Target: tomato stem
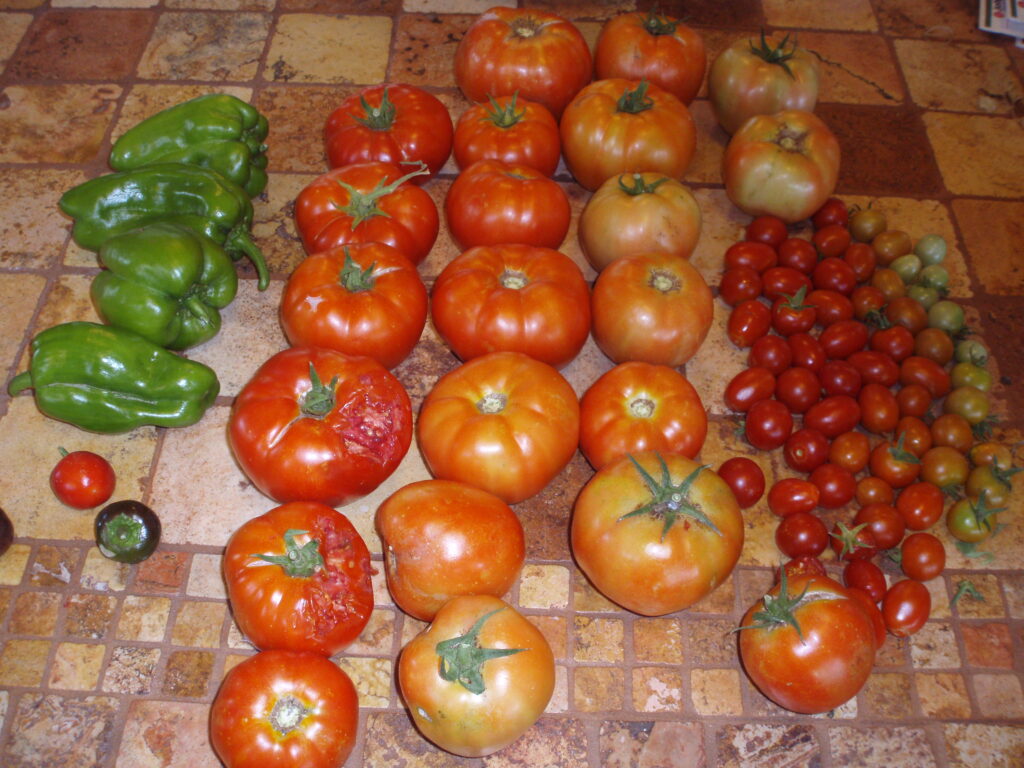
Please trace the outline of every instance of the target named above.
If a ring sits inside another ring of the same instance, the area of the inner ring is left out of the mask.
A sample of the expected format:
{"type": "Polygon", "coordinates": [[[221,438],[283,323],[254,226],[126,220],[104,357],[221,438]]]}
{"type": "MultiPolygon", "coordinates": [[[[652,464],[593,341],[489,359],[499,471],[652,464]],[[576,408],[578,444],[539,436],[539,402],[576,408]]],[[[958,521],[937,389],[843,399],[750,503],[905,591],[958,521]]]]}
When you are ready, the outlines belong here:
{"type": "Polygon", "coordinates": [[[389,97],[387,88],[384,88],[380,105],[376,107],[371,107],[362,94],[360,98],[360,103],[364,111],[365,117],[355,117],[356,121],[374,131],[386,131],[391,129],[396,117],[396,107],[389,97]]]}
{"type": "Polygon", "coordinates": [[[505,270],[500,276],[499,281],[503,287],[515,290],[520,290],[527,286],[530,282],[529,278],[523,272],[515,270],[505,270]]]}
{"type": "Polygon", "coordinates": [[[363,192],[352,185],[339,179],[334,181],[349,194],[349,201],[347,205],[334,204],[335,208],[352,218],[351,230],[355,230],[363,221],[376,216],[391,217],[388,213],[381,209],[377,204],[380,199],[394,192],[403,184],[414,177],[431,173],[423,161],[419,161],[415,170],[400,177],[389,184],[384,184],[381,179],[374,188],[368,192],[363,192]]]}
{"type": "Polygon", "coordinates": [[[631,196],[638,196],[642,194],[654,193],[660,185],[669,180],[667,176],[662,177],[655,180],[650,183],[646,183],[641,173],[632,173],[627,176],[632,179],[632,185],[627,185],[624,180],[628,174],[622,174],[618,177],[619,189],[631,196]]]}
{"type": "Polygon", "coordinates": [[[481,616],[466,633],[437,643],[434,650],[440,658],[439,673],[443,679],[452,682],[457,682],[472,693],[481,694],[486,690],[482,675],[482,666],[486,661],[515,654],[527,650],[522,648],[484,648],[479,645],[479,634],[485,622],[493,615],[504,609],[498,608],[481,616]]]}
{"type": "Polygon", "coordinates": [[[301,398],[300,409],[304,415],[317,418],[321,418],[328,414],[333,409],[335,402],[334,394],[338,381],[338,376],[334,377],[328,385],[324,385],[318,375],[312,362],[309,365],[312,388],[301,398]]]}
{"type": "Polygon", "coordinates": [[[617,103],[617,111],[631,114],[635,114],[653,108],[654,100],[646,94],[649,86],[649,82],[645,79],[640,81],[636,88],[631,90],[627,88],[620,97],[617,103]]]}
{"type": "Polygon", "coordinates": [[[699,475],[709,465],[701,465],[697,467],[677,485],[673,485],[668,467],[661,454],[655,454],[660,465],[662,476],[660,482],[644,469],[631,454],[627,455],[637,470],[652,496],[651,501],[619,517],[618,521],[645,515],[664,520],[661,535],[662,541],[680,517],[693,519],[711,529],[720,536],[724,536],[714,523],[690,498],[690,490],[699,475]]]}
{"type": "Polygon", "coordinates": [[[276,701],[269,715],[269,720],[272,727],[282,736],[287,734],[299,727],[302,721],[311,710],[307,709],[299,700],[292,696],[286,695],[276,701]]]}
{"type": "Polygon", "coordinates": [[[778,65],[793,79],[796,79],[789,66],[788,62],[794,55],[796,51],[796,41],[789,43],[789,36],[788,32],[777,47],[772,47],[767,41],[765,33],[762,28],[759,47],[754,45],[753,41],[749,41],[750,49],[752,53],[768,63],[778,65]],[[791,47],[786,51],[787,43],[791,47]]]}
{"type": "Polygon", "coordinates": [[[324,561],[319,551],[319,543],[316,539],[312,539],[301,546],[296,543],[296,536],[308,534],[308,530],[290,529],[283,534],[285,546],[285,553],[281,555],[251,554],[251,557],[279,566],[284,570],[287,576],[294,578],[309,578],[317,571],[324,567],[324,561]]]}
{"type": "Polygon", "coordinates": [[[653,414],[655,410],[655,402],[649,398],[642,397],[632,400],[629,404],[629,410],[632,415],[639,418],[650,418],[653,414]]]}
{"type": "Polygon", "coordinates": [[[375,281],[373,273],[376,265],[374,261],[366,270],[361,270],[351,257],[348,246],[344,246],[345,261],[343,267],[338,276],[340,285],[352,294],[370,290],[374,287],[375,281]]]}
{"type": "Polygon", "coordinates": [[[801,628],[794,613],[806,595],[811,585],[810,580],[805,586],[802,592],[794,598],[788,594],[787,575],[784,567],[781,571],[778,597],[767,594],[762,599],[764,610],[753,613],[753,624],[739,627],[735,631],[741,631],[747,629],[772,630],[780,626],[788,625],[794,628],[802,643],[804,642],[801,628]]]}
{"type": "Polygon", "coordinates": [[[488,93],[488,97],[491,107],[486,109],[487,115],[487,119],[497,127],[503,129],[508,129],[514,126],[520,122],[525,114],[525,108],[517,111],[517,105],[518,89],[513,94],[510,101],[504,107],[500,106],[493,96],[488,93]]]}
{"type": "Polygon", "coordinates": [[[673,35],[679,22],[670,20],[668,17],[657,13],[656,9],[652,8],[641,24],[647,32],[653,36],[673,35]]]}
{"type": "Polygon", "coordinates": [[[503,411],[507,404],[507,397],[504,393],[488,392],[477,402],[476,406],[479,412],[490,415],[499,413],[503,411]]]}

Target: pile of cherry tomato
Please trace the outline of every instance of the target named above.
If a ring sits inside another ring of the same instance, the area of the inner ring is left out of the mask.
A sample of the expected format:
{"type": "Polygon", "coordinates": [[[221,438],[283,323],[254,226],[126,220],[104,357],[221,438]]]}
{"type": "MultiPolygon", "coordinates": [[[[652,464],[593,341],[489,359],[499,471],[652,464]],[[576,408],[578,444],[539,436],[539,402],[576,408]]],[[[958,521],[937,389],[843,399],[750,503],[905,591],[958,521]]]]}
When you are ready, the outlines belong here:
{"type": "MultiPolygon", "coordinates": [[[[934,233],[915,240],[905,231],[890,229],[884,213],[871,207],[849,211],[843,201],[832,197],[813,215],[811,238],[792,236],[783,220],[768,215],[752,219],[742,240],[727,249],[718,294],[731,308],[726,332],[734,345],[748,351],[748,364],[725,387],[724,404],[743,417],[743,437],[759,451],[781,450],[786,465],[795,474],[777,479],[767,491],[767,506],[779,519],[775,539],[789,572],[826,572],[820,556],[829,548],[843,565],[843,583],[863,591],[880,607],[885,629],[900,638],[920,630],[930,614],[930,594],[924,583],[942,574],[947,556],[942,541],[931,531],[946,511],[945,524],[965,554],[998,530],[997,515],[1006,502],[1015,468],[1007,447],[988,440],[990,375],[984,345],[968,337],[962,307],[945,297],[950,277],[943,265],[947,243],[934,233]],[[886,555],[899,564],[903,577],[890,584],[876,560],[886,555]],[[854,514],[827,524],[821,512],[851,509],[854,514]]],[[[736,456],[719,469],[745,507],[755,503],[765,491],[762,472],[752,460],[736,456]]]]}

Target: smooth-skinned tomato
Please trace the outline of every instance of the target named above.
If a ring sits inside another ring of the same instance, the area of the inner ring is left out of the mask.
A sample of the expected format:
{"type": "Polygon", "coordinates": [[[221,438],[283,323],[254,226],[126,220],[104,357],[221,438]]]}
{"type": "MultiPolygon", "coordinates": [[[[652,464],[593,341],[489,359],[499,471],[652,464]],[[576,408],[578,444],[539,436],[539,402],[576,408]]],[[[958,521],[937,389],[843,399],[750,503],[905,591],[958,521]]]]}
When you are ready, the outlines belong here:
{"type": "Polygon", "coordinates": [[[907,637],[919,631],[926,623],[931,611],[931,594],[922,582],[909,578],[897,582],[889,587],[882,601],[882,612],[888,631],[896,637],[907,637]]]}
{"type": "Polygon", "coordinates": [[[889,484],[880,478],[868,475],[859,479],[855,496],[857,503],[863,507],[874,503],[893,504],[895,497],[895,492],[889,484]]]}
{"type": "Polygon", "coordinates": [[[887,267],[898,257],[912,252],[913,242],[909,234],[902,230],[886,229],[872,237],[871,243],[878,256],[880,264],[887,267]]]}
{"type": "MultiPolygon", "coordinates": [[[[761,273],[770,268],[778,265],[778,254],[776,248],[771,243],[759,240],[748,240],[735,242],[727,248],[723,258],[724,267],[728,269],[737,266],[748,266],[761,273]]],[[[783,232],[786,226],[782,223],[783,232]]]]}
{"type": "Polygon", "coordinates": [[[925,532],[917,532],[907,536],[903,541],[900,547],[900,564],[903,571],[909,578],[922,582],[931,580],[941,575],[945,567],[946,559],[945,549],[942,541],[932,534],[925,532]]]}
{"type": "Polygon", "coordinates": [[[744,523],[737,500],[724,480],[711,470],[683,456],[646,452],[617,459],[601,468],[584,487],[575,502],[571,526],[571,548],[576,561],[595,587],[610,600],[633,612],[647,616],[663,615],[687,608],[703,598],[727,578],[738,560],[744,537],[744,523]]]}
{"type": "Polygon", "coordinates": [[[586,391],[580,401],[580,449],[595,470],[626,454],[654,450],[662,454],[677,453],[693,459],[703,446],[707,431],[707,413],[696,390],[683,374],[673,368],[640,362],[627,362],[618,365],[600,376],[586,391]]]}
{"type": "Polygon", "coordinates": [[[696,150],[696,130],[694,121],[686,105],[675,96],[646,80],[638,81],[621,78],[610,78],[593,82],[583,88],[567,106],[560,122],[562,151],[567,167],[579,184],[589,190],[595,190],[611,177],[626,173],[652,171],[680,180],[690,165],[696,150]]]}
{"type": "Polygon", "coordinates": [[[60,502],[75,509],[89,509],[105,503],[112,496],[116,483],[116,474],[107,459],[91,451],[81,450],[69,452],[60,447],[61,458],[51,472],[49,480],[51,489],[60,502]]]}
{"type": "Polygon", "coordinates": [[[428,301],[426,288],[414,265],[395,248],[381,243],[355,243],[336,247],[307,257],[300,262],[287,281],[280,304],[281,324],[291,346],[322,347],[357,356],[368,356],[392,370],[407,357],[419,340],[426,321],[428,301]]]}
{"type": "Polygon", "coordinates": [[[887,302],[899,297],[906,295],[906,286],[899,274],[895,271],[886,267],[876,267],[870,278],[870,286],[881,292],[887,302]]]}
{"type": "Polygon", "coordinates": [[[579,267],[567,256],[551,248],[515,243],[470,248],[449,262],[435,280],[431,297],[431,315],[435,329],[460,359],[466,361],[494,351],[520,352],[557,368],[563,367],[576,357],[589,336],[591,323],[590,291],[579,267]]]}
{"type": "Polygon", "coordinates": [[[816,337],[808,333],[795,333],[787,338],[792,353],[793,365],[806,368],[818,372],[826,362],[826,356],[824,350],[816,337]]]}
{"type": "Polygon", "coordinates": [[[849,319],[847,320],[839,320],[825,327],[819,335],[819,341],[828,359],[846,359],[856,352],[862,350],[867,345],[869,334],[867,326],[859,320],[849,319]]]}
{"type": "Polygon", "coordinates": [[[858,401],[861,411],[861,424],[866,430],[875,434],[889,433],[895,429],[900,418],[898,401],[890,389],[877,383],[869,382],[862,387],[858,395],[858,401]]]}
{"type": "Polygon", "coordinates": [[[861,559],[867,559],[873,556],[878,548],[877,543],[872,532],[867,524],[859,524],[849,527],[843,521],[837,521],[830,533],[832,550],[839,561],[849,561],[861,559]]]}
{"type": "Polygon", "coordinates": [[[456,83],[468,100],[479,103],[487,101],[489,96],[511,96],[516,93],[527,100],[542,103],[557,120],[574,95],[591,80],[593,64],[589,46],[576,26],[559,15],[536,8],[517,8],[493,7],[477,17],[459,42],[455,52],[454,67],[456,83]]]}
{"type": "Polygon", "coordinates": [[[789,237],[778,245],[778,261],[779,265],[796,269],[802,273],[810,275],[818,261],[818,254],[813,244],[808,240],[797,237],[789,237]]]}
{"type": "Polygon", "coordinates": [[[785,516],[776,527],[775,536],[775,542],[780,552],[787,557],[791,558],[809,556],[817,557],[822,554],[829,544],[829,534],[825,523],[819,518],[813,514],[801,511],[785,516]]]}
{"type": "Polygon", "coordinates": [[[898,420],[893,436],[897,440],[903,439],[903,448],[918,458],[922,457],[933,445],[933,439],[931,431],[927,423],[918,417],[904,416],[898,420]]]}
{"type": "MultiPolygon", "coordinates": [[[[634,360],[677,367],[688,361],[698,350],[710,329],[713,317],[713,296],[700,272],[686,260],[666,253],[649,253],[621,257],[602,271],[595,282],[592,294],[592,329],[594,340],[602,351],[616,363],[634,360]]],[[[766,305],[763,310],[770,315],[766,305]]]]}
{"type": "Polygon", "coordinates": [[[817,263],[812,273],[812,279],[815,289],[832,290],[847,297],[851,295],[858,282],[855,272],[850,265],[838,256],[827,256],[817,263]]]}
{"type": "Polygon", "coordinates": [[[812,217],[812,225],[817,230],[832,225],[839,225],[847,228],[849,221],[849,210],[841,198],[834,197],[830,197],[815,213],[812,217]]]}
{"type": "Polygon", "coordinates": [[[921,481],[910,484],[901,490],[896,500],[896,508],[903,520],[907,529],[914,531],[922,531],[931,528],[941,518],[945,503],[942,491],[932,483],[921,481]]]}
{"type": "Polygon", "coordinates": [[[983,425],[989,417],[991,402],[987,393],[977,387],[969,385],[962,385],[949,392],[942,405],[943,412],[958,414],[968,421],[973,426],[983,425]]]}
{"type": "Polygon", "coordinates": [[[501,96],[490,96],[486,102],[473,104],[463,112],[455,126],[453,141],[453,155],[459,169],[466,169],[476,161],[487,159],[500,161],[510,165],[527,165],[550,177],[555,174],[560,157],[560,140],[557,122],[547,107],[516,94],[501,96]]]}
{"type": "Polygon", "coordinates": [[[483,594],[502,598],[511,588],[518,577],[525,559],[524,533],[520,521],[509,505],[492,494],[461,482],[432,479],[410,483],[400,488],[383,501],[375,512],[375,527],[383,546],[385,572],[389,591],[397,607],[420,621],[432,621],[445,602],[457,596],[483,594]]]}
{"type": "Polygon", "coordinates": [[[316,501],[338,507],[371,492],[393,473],[409,449],[412,438],[412,412],[409,397],[399,380],[371,357],[352,357],[324,348],[293,347],[275,354],[260,367],[235,399],[228,423],[229,446],[243,471],[261,492],[279,502],[316,501]]]}
{"type": "Polygon", "coordinates": [[[332,169],[356,163],[376,161],[398,164],[424,162],[430,174],[413,178],[415,183],[422,184],[437,174],[452,152],[453,134],[452,120],[446,107],[436,96],[418,87],[402,83],[386,83],[366,87],[345,99],[327,118],[324,128],[324,139],[328,165],[332,169]]]}
{"type": "Polygon", "coordinates": [[[845,359],[854,366],[860,374],[863,383],[876,383],[888,387],[895,385],[900,380],[901,372],[900,366],[889,356],[874,350],[866,349],[855,352],[845,359]]]}
{"type": "Polygon", "coordinates": [[[870,453],[870,440],[867,435],[860,431],[852,430],[837,435],[833,440],[829,448],[829,461],[845,469],[853,474],[857,474],[867,465],[870,453]]]}
{"type": "Polygon", "coordinates": [[[900,325],[893,325],[888,327],[876,330],[872,333],[868,342],[870,349],[883,353],[890,357],[894,362],[899,363],[912,354],[915,354],[915,338],[913,333],[905,327],[900,325]]]}
{"type": "Polygon", "coordinates": [[[761,294],[763,285],[760,273],[748,266],[737,266],[726,270],[723,274],[719,284],[719,297],[733,308],[744,301],[758,298],[761,294]]]}
{"type": "Polygon", "coordinates": [[[844,360],[827,360],[817,373],[823,391],[826,396],[844,395],[853,398],[857,397],[863,385],[861,374],[852,364],[844,360]]]}
{"type": "Polygon", "coordinates": [[[826,509],[835,509],[844,506],[853,499],[856,491],[856,480],[850,471],[839,465],[830,462],[826,462],[813,470],[809,477],[810,482],[817,486],[819,490],[819,505],[826,509]]]}
{"type": "Polygon", "coordinates": [[[579,403],[571,386],[554,368],[518,352],[495,352],[472,359],[441,377],[425,398],[416,425],[418,444],[425,463],[436,478],[462,481],[489,491],[512,505],[538,494],[565,467],[577,449],[579,434],[579,403]]]}
{"type": "Polygon", "coordinates": [[[806,479],[793,477],[787,477],[776,481],[769,490],[767,499],[769,508],[776,516],[783,518],[801,512],[812,512],[819,505],[820,491],[817,485],[806,479]]]}
{"type": "Polygon", "coordinates": [[[966,455],[974,443],[974,437],[971,425],[964,417],[956,413],[943,413],[936,417],[929,427],[933,440],[933,444],[937,446],[948,446],[966,455]]]}
{"type": "Polygon", "coordinates": [[[911,297],[905,295],[891,298],[882,312],[888,323],[904,327],[915,336],[927,327],[927,312],[921,304],[911,297]]]}
{"type": "Polygon", "coordinates": [[[836,291],[829,289],[815,289],[808,293],[806,299],[807,303],[815,307],[816,313],[816,324],[820,326],[825,327],[837,322],[851,320],[854,315],[853,305],[848,297],[836,291]]]}
{"type": "Polygon", "coordinates": [[[594,49],[594,66],[596,79],[621,78],[636,80],[645,79],[671,93],[686,105],[693,101],[701,87],[707,65],[704,41],[699,33],[678,19],[652,10],[621,13],[611,17],[602,27],[594,49]]]}
{"type": "Polygon", "coordinates": [[[854,308],[854,316],[860,320],[867,320],[873,316],[879,316],[887,301],[886,297],[879,288],[869,284],[860,283],[849,296],[854,308]]]}
{"type": "Polygon", "coordinates": [[[946,517],[947,527],[952,536],[960,541],[971,543],[976,543],[986,539],[996,532],[998,524],[998,513],[1005,511],[1005,507],[990,506],[984,497],[975,498],[971,497],[965,497],[955,502],[948,511],[946,517]]]}
{"type": "Polygon", "coordinates": [[[229,538],[221,566],[233,615],[240,631],[260,650],[310,651],[329,657],[351,645],[368,623],[374,604],[370,555],[363,539],[345,515],[319,502],[293,502],[275,508],[242,524],[229,538]]]}
{"type": "Polygon", "coordinates": [[[910,384],[899,388],[896,395],[901,417],[911,416],[917,418],[923,418],[929,411],[932,404],[931,393],[921,384],[910,384]]]}
{"type": "Polygon", "coordinates": [[[809,369],[800,367],[792,367],[779,374],[776,380],[775,397],[786,405],[792,413],[804,413],[821,399],[821,386],[817,375],[809,369]]]}
{"type": "Polygon", "coordinates": [[[795,295],[803,289],[803,297],[812,287],[810,280],[807,275],[790,267],[778,265],[767,268],[762,274],[762,294],[768,301],[773,302],[781,298],[787,298],[795,295]]]}
{"type": "Polygon", "coordinates": [[[841,258],[850,266],[858,283],[863,283],[869,280],[877,264],[877,257],[871,244],[854,242],[850,244],[842,254],[841,258]]]}
{"type": "Polygon", "coordinates": [[[796,471],[809,473],[828,460],[830,448],[829,440],[818,430],[808,427],[801,427],[790,435],[786,440],[783,451],[784,459],[787,465],[796,471]]]}
{"type": "Polygon", "coordinates": [[[946,491],[952,491],[962,486],[966,483],[970,468],[967,458],[960,451],[948,446],[933,446],[920,457],[920,480],[929,482],[946,491]]]}
{"type": "Polygon", "coordinates": [[[744,435],[748,442],[754,447],[764,451],[770,451],[782,446],[790,435],[793,427],[793,416],[785,404],[777,400],[767,399],[755,402],[748,410],[744,424],[744,435]]]}
{"type": "Polygon", "coordinates": [[[853,430],[860,421],[861,413],[858,401],[848,395],[831,395],[821,400],[810,407],[804,415],[804,425],[817,429],[828,438],[832,439],[843,433],[853,430]]]}
{"type": "Polygon", "coordinates": [[[719,476],[728,484],[741,508],[746,509],[758,502],[764,493],[766,483],[763,471],[757,463],[745,456],[735,456],[722,463],[718,470],[719,476]]]}
{"type": "Polygon", "coordinates": [[[763,336],[755,341],[750,347],[748,359],[748,367],[763,367],[767,369],[774,375],[778,375],[792,365],[792,351],[785,339],[773,334],[763,336]]]}
{"type": "Polygon", "coordinates": [[[875,657],[876,637],[872,619],[860,602],[844,587],[829,577],[803,575],[793,579],[783,578],[767,595],[749,608],[740,623],[739,651],[743,667],[759,691],[781,707],[804,714],[824,713],[844,703],[858,692],[870,676],[875,657]]]}
{"type": "Polygon", "coordinates": [[[747,225],[745,229],[745,235],[746,241],[764,243],[776,250],[789,235],[787,223],[777,216],[769,214],[762,214],[754,217],[747,225]]]}
{"type": "Polygon", "coordinates": [[[729,382],[726,386],[723,398],[726,406],[734,411],[744,413],[757,401],[770,398],[776,392],[776,379],[766,368],[754,367],[749,367],[739,371],[729,382]]]}
{"type": "Polygon", "coordinates": [[[894,444],[887,440],[883,440],[873,447],[869,461],[869,468],[872,474],[884,480],[895,489],[904,488],[917,480],[921,470],[921,460],[905,449],[902,437],[894,444]]]}
{"type": "Polygon", "coordinates": [[[772,327],[780,335],[787,336],[800,332],[807,332],[814,326],[816,314],[814,306],[805,302],[806,286],[801,286],[794,295],[784,295],[775,299],[772,306],[772,327]]]}
{"type": "Polygon", "coordinates": [[[1013,476],[1022,470],[1014,466],[1005,470],[993,465],[978,465],[972,467],[963,488],[969,497],[984,497],[991,506],[1005,506],[1009,502],[1014,489],[1012,481],[1013,476]]]}
{"type": "Polygon", "coordinates": [[[512,165],[499,160],[484,159],[476,162],[461,171],[449,188],[445,198],[445,215],[451,235],[463,249],[484,245],[521,244],[557,249],[564,240],[570,224],[571,212],[568,197],[559,184],[541,172],[527,165],[512,165]]]}
{"type": "Polygon", "coordinates": [[[903,538],[906,528],[905,519],[893,504],[891,496],[888,501],[870,503],[861,507],[857,512],[853,520],[854,527],[865,524],[872,534],[876,546],[882,551],[897,546],[903,538]]]}
{"type": "Polygon", "coordinates": [[[311,652],[267,650],[245,659],[227,672],[211,706],[210,715],[210,745],[227,768],[290,768],[299,764],[311,768],[336,768],[344,764],[355,745],[358,733],[358,694],[349,676],[327,657],[311,652]]]}
{"type": "Polygon", "coordinates": [[[500,750],[523,735],[541,717],[554,691],[555,669],[553,654],[543,634],[526,618],[501,599],[488,595],[469,595],[452,598],[438,612],[429,626],[406,644],[398,658],[397,677],[399,692],[417,729],[432,742],[446,751],[465,757],[482,757],[500,750]]]}
{"type": "MultiPolygon", "coordinates": [[[[918,332],[914,337],[914,343],[913,354],[928,358],[943,366],[952,360],[954,352],[954,344],[950,334],[941,329],[930,327],[918,332]]],[[[954,374],[951,370],[951,379],[954,374]]]]}
{"type": "Polygon", "coordinates": [[[888,228],[886,213],[870,206],[866,208],[855,207],[850,213],[849,226],[854,239],[860,242],[870,244],[876,236],[888,228]]]}
{"type": "Polygon", "coordinates": [[[812,236],[812,243],[823,258],[838,258],[843,254],[851,243],[851,235],[845,225],[835,223],[816,228],[812,236]]]}
{"type": "Polygon", "coordinates": [[[851,560],[846,563],[843,572],[843,584],[850,589],[861,589],[876,604],[881,601],[887,588],[885,576],[880,567],[870,560],[851,560]]]}

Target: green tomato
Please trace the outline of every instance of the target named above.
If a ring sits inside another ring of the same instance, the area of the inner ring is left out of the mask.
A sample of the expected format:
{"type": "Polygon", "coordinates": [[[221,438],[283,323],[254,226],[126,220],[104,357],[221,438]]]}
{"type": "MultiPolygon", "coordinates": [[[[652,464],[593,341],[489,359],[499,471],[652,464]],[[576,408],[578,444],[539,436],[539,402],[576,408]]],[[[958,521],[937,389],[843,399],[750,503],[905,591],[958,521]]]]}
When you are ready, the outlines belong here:
{"type": "Polygon", "coordinates": [[[951,387],[956,388],[963,386],[972,386],[984,392],[990,392],[993,382],[991,374],[984,368],[969,362],[958,362],[953,367],[950,373],[951,387]]]}
{"type": "Polygon", "coordinates": [[[980,500],[968,497],[960,500],[953,504],[948,510],[946,520],[949,531],[956,539],[966,542],[980,542],[991,536],[995,529],[997,522],[996,513],[985,506],[980,500]]]}
{"type": "Polygon", "coordinates": [[[948,394],[943,403],[943,412],[948,413],[956,413],[965,418],[972,426],[980,424],[988,417],[990,409],[990,401],[988,395],[979,388],[969,385],[964,385],[954,389],[948,394]]]}
{"type": "Polygon", "coordinates": [[[914,252],[921,260],[924,265],[936,265],[941,263],[945,259],[947,252],[947,244],[943,237],[937,234],[928,234],[919,239],[914,247],[914,252]]]}
{"type": "Polygon", "coordinates": [[[924,265],[918,276],[918,280],[919,284],[929,287],[934,288],[939,291],[947,290],[950,277],[949,273],[943,266],[936,264],[924,265]]]}
{"type": "Polygon", "coordinates": [[[876,209],[867,208],[854,211],[850,216],[848,224],[852,237],[859,242],[870,242],[879,234],[887,229],[886,215],[876,209]]]}
{"type": "Polygon", "coordinates": [[[928,317],[929,325],[946,331],[951,334],[956,334],[963,328],[965,321],[963,309],[954,301],[944,299],[936,302],[928,309],[928,317]]]}
{"type": "Polygon", "coordinates": [[[954,355],[955,360],[959,362],[968,362],[978,366],[983,366],[987,365],[988,353],[984,345],[977,341],[972,339],[967,339],[958,342],[955,348],[954,355]]]}
{"type": "Polygon", "coordinates": [[[926,309],[928,309],[940,300],[940,295],[937,289],[921,284],[916,284],[909,286],[906,290],[906,294],[922,305],[926,309]]]}
{"type": "Polygon", "coordinates": [[[905,285],[915,282],[923,266],[919,257],[913,254],[907,254],[898,257],[890,263],[889,267],[898,273],[905,285]]]}

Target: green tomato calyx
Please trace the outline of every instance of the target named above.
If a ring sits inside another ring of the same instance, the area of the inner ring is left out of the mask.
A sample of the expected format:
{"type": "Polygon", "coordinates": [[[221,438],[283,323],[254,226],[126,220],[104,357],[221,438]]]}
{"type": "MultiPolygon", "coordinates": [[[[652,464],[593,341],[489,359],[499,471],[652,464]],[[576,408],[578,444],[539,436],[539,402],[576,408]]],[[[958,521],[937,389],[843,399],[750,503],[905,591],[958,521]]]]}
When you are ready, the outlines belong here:
{"type": "Polygon", "coordinates": [[[290,578],[309,578],[316,572],[324,567],[324,561],[319,551],[319,541],[313,538],[301,546],[296,543],[296,536],[308,534],[308,530],[290,529],[283,534],[285,546],[285,553],[280,555],[252,554],[252,557],[281,567],[290,578]]]}
{"type": "Polygon", "coordinates": [[[521,109],[517,109],[518,89],[513,94],[509,102],[505,106],[501,106],[489,93],[488,98],[490,105],[486,110],[487,115],[486,120],[492,123],[497,127],[503,129],[508,129],[516,125],[521,121],[525,114],[525,108],[521,109]]]}
{"type": "Polygon", "coordinates": [[[685,520],[693,520],[711,529],[719,536],[723,536],[722,532],[699,506],[690,499],[691,487],[703,470],[707,469],[709,465],[699,465],[677,485],[673,484],[670,472],[661,454],[656,454],[661,470],[661,480],[656,479],[629,454],[628,457],[640,475],[651,494],[651,501],[618,518],[619,521],[642,516],[647,516],[664,521],[660,538],[663,540],[675,523],[681,518],[685,520]]]}
{"type": "Polygon", "coordinates": [[[527,650],[522,648],[484,648],[479,645],[479,634],[485,622],[492,616],[505,608],[499,608],[481,616],[466,633],[437,643],[435,650],[440,659],[439,673],[444,680],[458,683],[472,693],[481,695],[486,689],[482,674],[482,665],[489,660],[509,656],[527,650]]]}
{"type": "Polygon", "coordinates": [[[753,624],[741,626],[733,631],[741,631],[747,629],[755,629],[769,631],[784,626],[791,626],[796,632],[802,643],[804,642],[801,628],[795,616],[795,611],[803,601],[811,585],[810,581],[805,585],[803,591],[794,597],[788,594],[787,575],[786,570],[782,567],[779,584],[779,593],[777,597],[767,593],[762,600],[763,610],[758,611],[753,614],[753,624]]]}
{"type": "Polygon", "coordinates": [[[338,276],[338,280],[341,286],[350,293],[357,293],[372,290],[375,284],[374,272],[376,265],[375,261],[363,271],[351,257],[349,249],[346,245],[344,249],[345,261],[343,267],[338,276]]]}
{"type": "Polygon", "coordinates": [[[659,186],[669,180],[669,177],[665,176],[654,180],[649,183],[645,182],[643,174],[639,173],[633,173],[631,174],[621,174],[618,178],[618,182],[620,190],[629,195],[634,197],[644,194],[650,194],[655,192],[659,186]],[[627,178],[632,180],[632,185],[625,183],[627,178]]]}
{"type": "Polygon", "coordinates": [[[658,13],[653,7],[644,19],[642,25],[647,32],[653,36],[661,36],[674,34],[679,23],[679,20],[673,20],[668,17],[658,13]]]}
{"type": "Polygon", "coordinates": [[[642,80],[635,89],[631,89],[627,88],[620,97],[617,103],[617,111],[631,114],[635,114],[653,108],[654,102],[652,98],[647,95],[649,84],[647,80],[642,80]]]}
{"type": "Polygon", "coordinates": [[[335,204],[335,208],[352,218],[351,230],[353,231],[366,220],[378,216],[391,217],[388,213],[380,208],[377,203],[382,198],[393,193],[403,184],[416,176],[429,175],[430,171],[423,161],[418,161],[414,170],[386,185],[381,179],[374,188],[368,192],[364,192],[341,180],[335,182],[348,193],[349,201],[347,205],[341,205],[335,204]]]}
{"type": "Polygon", "coordinates": [[[372,130],[379,131],[386,131],[391,129],[396,117],[396,107],[389,97],[387,88],[384,88],[380,105],[376,107],[370,106],[364,96],[360,95],[360,103],[364,112],[364,117],[355,117],[356,121],[372,130]]]}
{"type": "Polygon", "coordinates": [[[768,63],[780,66],[794,80],[795,76],[790,68],[788,63],[793,57],[797,49],[796,40],[790,41],[790,35],[787,33],[779,44],[774,47],[768,42],[763,28],[760,37],[760,45],[755,46],[753,40],[749,41],[750,52],[768,63]]]}
{"type": "Polygon", "coordinates": [[[334,377],[329,384],[324,386],[311,361],[309,365],[311,386],[310,390],[304,394],[301,400],[300,409],[303,415],[316,418],[323,418],[335,407],[335,391],[338,381],[338,376],[334,377]]]}

